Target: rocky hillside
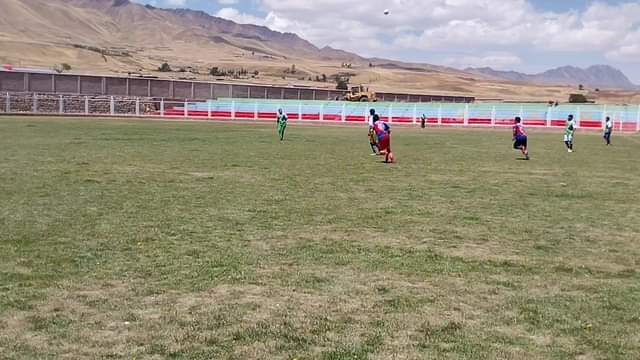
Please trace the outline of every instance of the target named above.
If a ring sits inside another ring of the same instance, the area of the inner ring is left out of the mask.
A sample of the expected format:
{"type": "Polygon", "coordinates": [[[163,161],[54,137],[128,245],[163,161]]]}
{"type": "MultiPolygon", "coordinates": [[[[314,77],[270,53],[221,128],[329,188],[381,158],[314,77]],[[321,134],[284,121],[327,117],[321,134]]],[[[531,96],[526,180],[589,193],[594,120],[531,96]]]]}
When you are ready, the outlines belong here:
{"type": "Polygon", "coordinates": [[[513,71],[500,71],[489,68],[472,68],[466,69],[466,71],[487,76],[497,79],[513,81],[545,83],[549,84],[570,85],[574,86],[580,84],[591,87],[626,89],[629,90],[637,88],[627,77],[626,75],[616,68],[606,65],[595,65],[584,69],[572,66],[566,66],[546,71],[542,73],[530,75],[513,71]]]}

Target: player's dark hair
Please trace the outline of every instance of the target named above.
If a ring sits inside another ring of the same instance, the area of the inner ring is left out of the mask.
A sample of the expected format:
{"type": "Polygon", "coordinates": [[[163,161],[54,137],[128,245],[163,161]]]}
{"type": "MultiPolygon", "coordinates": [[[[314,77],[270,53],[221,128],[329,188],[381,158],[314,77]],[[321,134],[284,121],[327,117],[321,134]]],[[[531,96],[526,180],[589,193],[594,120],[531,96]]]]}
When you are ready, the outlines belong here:
{"type": "Polygon", "coordinates": [[[571,113],[568,117],[570,120],[574,118],[574,117],[571,113]]]}
{"type": "Polygon", "coordinates": [[[375,113],[375,109],[371,108],[373,109],[369,109],[371,110],[369,111],[371,115],[374,115],[375,113]]]}
{"type": "Polygon", "coordinates": [[[378,114],[373,114],[373,121],[374,123],[380,120],[380,118],[378,114]]]}
{"type": "Polygon", "coordinates": [[[521,121],[521,117],[517,116],[516,118],[515,116],[515,121],[516,123],[520,123],[521,121]]]}

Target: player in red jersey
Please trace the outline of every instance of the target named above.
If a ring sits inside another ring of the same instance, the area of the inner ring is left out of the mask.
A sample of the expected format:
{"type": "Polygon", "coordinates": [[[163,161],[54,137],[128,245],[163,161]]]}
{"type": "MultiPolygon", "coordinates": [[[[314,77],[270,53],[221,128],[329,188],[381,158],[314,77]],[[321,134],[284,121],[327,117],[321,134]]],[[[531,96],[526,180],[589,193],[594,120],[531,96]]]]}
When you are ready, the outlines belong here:
{"type": "Polygon", "coordinates": [[[395,161],[395,157],[392,151],[390,146],[391,134],[391,129],[390,125],[385,122],[381,120],[375,121],[374,130],[378,140],[378,144],[379,150],[381,155],[385,155],[385,163],[392,163],[395,161]]]}
{"type": "Polygon", "coordinates": [[[513,133],[514,149],[520,150],[524,156],[525,161],[530,159],[528,149],[528,137],[527,133],[522,124],[522,121],[520,117],[516,117],[514,121],[513,129],[513,133]]]}

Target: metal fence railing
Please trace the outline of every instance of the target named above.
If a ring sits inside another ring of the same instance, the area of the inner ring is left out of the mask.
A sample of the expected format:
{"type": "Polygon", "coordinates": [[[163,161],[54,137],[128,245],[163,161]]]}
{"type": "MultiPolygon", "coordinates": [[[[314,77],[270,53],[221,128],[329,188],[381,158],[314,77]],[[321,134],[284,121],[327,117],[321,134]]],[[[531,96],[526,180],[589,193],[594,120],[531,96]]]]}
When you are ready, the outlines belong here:
{"type": "Polygon", "coordinates": [[[407,124],[419,124],[422,116],[426,118],[426,125],[453,126],[511,126],[515,116],[520,116],[526,126],[555,128],[564,126],[568,114],[574,114],[580,128],[602,129],[607,116],[613,120],[615,129],[619,131],[640,132],[640,105],[615,106],[599,105],[563,105],[550,107],[545,104],[474,103],[470,104],[438,103],[355,103],[331,101],[265,100],[227,98],[207,101],[171,101],[162,99],[146,98],[12,93],[0,94],[0,113],[77,115],[94,116],[125,116],[147,117],[238,120],[274,120],[279,107],[283,109],[292,121],[347,123],[365,123],[370,109],[374,108],[381,118],[392,123],[407,124]]]}

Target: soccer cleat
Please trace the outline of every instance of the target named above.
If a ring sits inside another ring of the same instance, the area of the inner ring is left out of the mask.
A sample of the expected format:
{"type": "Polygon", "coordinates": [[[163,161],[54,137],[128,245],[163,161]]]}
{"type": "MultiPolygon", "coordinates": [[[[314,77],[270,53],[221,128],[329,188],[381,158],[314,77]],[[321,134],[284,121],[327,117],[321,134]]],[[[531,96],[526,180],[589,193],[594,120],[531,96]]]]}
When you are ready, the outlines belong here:
{"type": "Polygon", "coordinates": [[[572,149],[568,149],[568,151],[569,153],[573,153],[573,150],[572,149]]]}

